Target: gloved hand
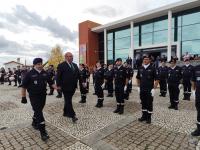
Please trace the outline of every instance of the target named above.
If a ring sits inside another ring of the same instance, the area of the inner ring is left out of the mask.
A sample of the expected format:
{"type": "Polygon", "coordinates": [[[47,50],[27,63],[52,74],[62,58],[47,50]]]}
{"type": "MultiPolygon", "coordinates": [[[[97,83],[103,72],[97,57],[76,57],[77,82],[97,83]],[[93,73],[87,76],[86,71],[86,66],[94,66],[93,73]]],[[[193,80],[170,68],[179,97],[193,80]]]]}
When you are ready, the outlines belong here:
{"type": "Polygon", "coordinates": [[[138,87],[137,90],[140,95],[140,87],[138,87]]]}
{"type": "Polygon", "coordinates": [[[102,87],[103,90],[105,87],[105,83],[103,83],[101,87],[102,87]]]}
{"type": "Polygon", "coordinates": [[[127,86],[125,84],[124,88],[124,92],[128,91],[127,90],[127,86]]]}
{"type": "Polygon", "coordinates": [[[128,83],[131,84],[131,81],[133,80],[129,80],[128,83]]]}
{"type": "Polygon", "coordinates": [[[179,89],[182,89],[182,84],[179,84],[179,89]]]}
{"type": "Polygon", "coordinates": [[[152,88],[151,93],[151,94],[153,98],[155,94],[155,90],[153,89],[152,88]]]}
{"type": "Polygon", "coordinates": [[[27,101],[26,97],[22,97],[21,102],[21,103],[26,104],[27,102],[27,101]]]}
{"type": "Polygon", "coordinates": [[[192,90],[192,95],[195,101],[196,97],[195,90],[192,90]]]}
{"type": "Polygon", "coordinates": [[[87,83],[82,83],[83,87],[86,88],[87,87],[87,83]]]}

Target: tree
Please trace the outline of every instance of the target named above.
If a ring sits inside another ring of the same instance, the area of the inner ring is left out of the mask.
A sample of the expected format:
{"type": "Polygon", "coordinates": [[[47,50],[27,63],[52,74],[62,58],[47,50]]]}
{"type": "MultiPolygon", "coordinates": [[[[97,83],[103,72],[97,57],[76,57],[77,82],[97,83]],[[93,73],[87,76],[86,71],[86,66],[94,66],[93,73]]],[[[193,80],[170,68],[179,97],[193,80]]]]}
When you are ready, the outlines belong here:
{"type": "Polygon", "coordinates": [[[56,46],[52,48],[49,60],[48,61],[48,65],[54,65],[54,68],[57,68],[58,64],[59,64],[64,61],[64,58],[63,53],[60,46],[58,45],[56,45],[56,46]]]}

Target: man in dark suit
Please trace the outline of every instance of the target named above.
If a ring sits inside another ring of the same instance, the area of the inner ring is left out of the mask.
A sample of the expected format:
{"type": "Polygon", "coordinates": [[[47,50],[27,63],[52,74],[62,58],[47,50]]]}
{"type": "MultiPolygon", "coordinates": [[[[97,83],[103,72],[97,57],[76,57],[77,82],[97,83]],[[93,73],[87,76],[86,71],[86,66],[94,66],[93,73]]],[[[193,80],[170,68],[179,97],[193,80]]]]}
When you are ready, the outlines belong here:
{"type": "Polygon", "coordinates": [[[74,94],[77,87],[77,83],[79,78],[79,70],[76,64],[71,61],[73,61],[73,57],[72,53],[68,52],[65,55],[65,61],[58,65],[57,72],[57,83],[58,89],[61,89],[64,95],[64,111],[63,116],[67,117],[72,118],[72,121],[75,122],[78,120],[74,111],[72,104],[72,97],[74,94]]]}

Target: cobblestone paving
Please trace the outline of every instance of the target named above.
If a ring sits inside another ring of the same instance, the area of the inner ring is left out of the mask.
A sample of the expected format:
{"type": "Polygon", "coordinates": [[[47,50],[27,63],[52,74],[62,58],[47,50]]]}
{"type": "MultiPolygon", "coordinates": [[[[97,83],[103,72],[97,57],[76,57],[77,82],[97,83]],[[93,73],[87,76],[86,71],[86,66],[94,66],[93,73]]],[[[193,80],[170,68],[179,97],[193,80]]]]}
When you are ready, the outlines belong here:
{"type": "Polygon", "coordinates": [[[50,136],[49,142],[44,143],[40,138],[39,132],[35,130],[31,127],[32,113],[30,102],[26,105],[20,103],[20,88],[4,85],[0,85],[0,150],[6,149],[54,149],[77,150],[115,150],[119,149],[124,150],[128,149],[132,150],[155,149],[174,149],[186,150],[195,149],[199,139],[190,136],[190,133],[195,127],[196,110],[195,109],[194,100],[188,101],[183,101],[180,95],[180,102],[178,111],[168,109],[169,103],[169,98],[160,97],[157,89],[154,101],[154,112],[151,125],[137,122],[137,118],[141,116],[141,106],[139,97],[136,89],[134,89],[130,96],[130,99],[126,102],[124,115],[120,115],[112,113],[116,106],[115,98],[106,97],[107,93],[105,90],[104,108],[99,109],[94,107],[96,103],[97,97],[91,93],[93,93],[93,87],[91,86],[86,104],[79,104],[80,96],[78,89],[73,98],[73,104],[79,121],[74,125],[71,120],[62,116],[64,102],[63,98],[59,99],[55,98],[56,94],[55,92],[53,96],[47,96],[47,103],[44,109],[44,113],[47,124],[47,130],[50,136]]]}

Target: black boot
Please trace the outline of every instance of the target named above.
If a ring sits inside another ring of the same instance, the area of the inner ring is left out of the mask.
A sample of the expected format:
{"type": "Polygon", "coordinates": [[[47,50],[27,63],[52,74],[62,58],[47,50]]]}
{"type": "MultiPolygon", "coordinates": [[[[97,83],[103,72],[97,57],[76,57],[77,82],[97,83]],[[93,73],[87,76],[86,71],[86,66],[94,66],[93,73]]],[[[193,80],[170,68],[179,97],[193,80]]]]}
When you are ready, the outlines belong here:
{"type": "Polygon", "coordinates": [[[146,111],[142,111],[142,117],[137,120],[141,122],[148,120],[147,119],[147,112],[146,111]]]}
{"type": "Polygon", "coordinates": [[[196,130],[191,133],[192,136],[200,136],[200,124],[197,124],[197,126],[196,130]]]}
{"type": "Polygon", "coordinates": [[[100,101],[99,108],[103,107],[103,99],[100,99],[100,101]]]}
{"type": "Polygon", "coordinates": [[[119,113],[120,115],[124,113],[124,105],[120,105],[119,113]]]}
{"type": "Polygon", "coordinates": [[[98,98],[97,103],[95,106],[95,107],[100,108],[100,100],[98,98]]]}
{"type": "Polygon", "coordinates": [[[47,95],[53,95],[54,89],[50,89],[50,93],[47,95]]]}
{"type": "Polygon", "coordinates": [[[187,94],[185,92],[184,95],[183,100],[187,100],[187,94]]]}
{"type": "Polygon", "coordinates": [[[48,140],[49,138],[49,136],[46,130],[45,129],[45,124],[39,124],[38,127],[39,125],[39,130],[41,135],[41,139],[44,141],[48,140]]]}
{"type": "Polygon", "coordinates": [[[86,96],[81,96],[81,101],[80,99],[79,103],[86,103],[86,96]]]}
{"type": "Polygon", "coordinates": [[[151,113],[148,113],[147,111],[147,117],[146,122],[147,124],[151,124],[151,113]]]}
{"type": "Polygon", "coordinates": [[[117,104],[117,108],[112,112],[114,113],[119,113],[120,109],[120,104],[117,104]]]}
{"type": "Polygon", "coordinates": [[[32,125],[32,127],[36,130],[38,130],[38,127],[37,122],[35,118],[33,118],[32,125]]]}

